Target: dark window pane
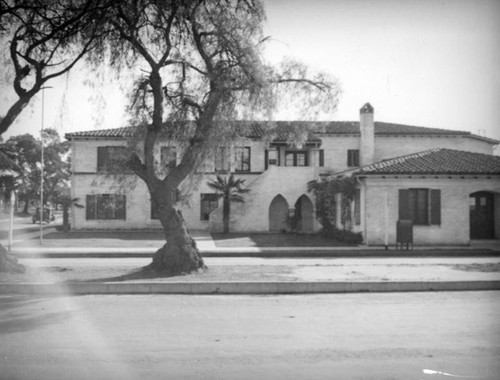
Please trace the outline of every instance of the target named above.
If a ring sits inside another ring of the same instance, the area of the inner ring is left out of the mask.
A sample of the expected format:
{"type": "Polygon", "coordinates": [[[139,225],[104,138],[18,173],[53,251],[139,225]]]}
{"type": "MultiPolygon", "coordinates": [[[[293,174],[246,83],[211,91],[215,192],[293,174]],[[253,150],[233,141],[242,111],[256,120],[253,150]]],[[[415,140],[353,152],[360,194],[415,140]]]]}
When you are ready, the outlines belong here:
{"type": "Polygon", "coordinates": [[[125,220],[126,218],[126,199],[125,195],[115,195],[114,198],[115,198],[114,211],[114,219],[121,219],[125,220]]]}
{"type": "Polygon", "coordinates": [[[103,147],[97,147],[98,172],[114,173],[125,172],[130,172],[127,166],[128,154],[129,154],[127,146],[107,146],[103,147]]]}
{"type": "Polygon", "coordinates": [[[88,220],[92,220],[96,219],[96,196],[94,195],[87,195],[86,198],[86,219],[88,220]]]}
{"type": "Polygon", "coordinates": [[[285,152],[285,166],[308,166],[308,152],[307,152],[287,151],[289,152],[285,152]]]}
{"type": "Polygon", "coordinates": [[[210,213],[218,207],[218,200],[219,196],[216,194],[210,193],[206,194],[201,194],[200,211],[200,219],[203,220],[209,220],[209,217],[210,213]]]}
{"type": "Polygon", "coordinates": [[[431,189],[431,224],[436,225],[440,225],[441,223],[441,190],[437,189],[433,189],[432,191],[431,189]]]}
{"type": "Polygon", "coordinates": [[[215,171],[228,171],[229,169],[228,149],[225,147],[218,147],[216,151],[215,160],[215,171]]]}
{"type": "Polygon", "coordinates": [[[355,167],[359,166],[359,150],[348,150],[347,153],[347,166],[351,167],[355,167]]]}
{"type": "Polygon", "coordinates": [[[250,147],[236,147],[235,150],[235,170],[238,171],[250,171],[250,147]]]}
{"type": "Polygon", "coordinates": [[[408,194],[408,198],[409,218],[413,221],[415,225],[427,225],[429,218],[429,202],[428,204],[429,194],[428,189],[410,189],[408,194]]]}
{"type": "Polygon", "coordinates": [[[304,153],[296,153],[296,166],[307,166],[306,163],[306,154],[304,153]]]}

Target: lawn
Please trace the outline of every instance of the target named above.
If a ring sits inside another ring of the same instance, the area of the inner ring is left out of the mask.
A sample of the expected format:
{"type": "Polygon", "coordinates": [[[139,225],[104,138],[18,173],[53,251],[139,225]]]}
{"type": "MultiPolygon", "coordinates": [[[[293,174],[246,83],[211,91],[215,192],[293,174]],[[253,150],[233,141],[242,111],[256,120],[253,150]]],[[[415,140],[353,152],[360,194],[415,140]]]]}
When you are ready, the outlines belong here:
{"type": "Polygon", "coordinates": [[[282,233],[230,233],[226,234],[222,233],[211,233],[212,237],[216,247],[226,248],[237,247],[335,247],[350,246],[348,244],[325,238],[316,234],[304,234],[282,233]]]}

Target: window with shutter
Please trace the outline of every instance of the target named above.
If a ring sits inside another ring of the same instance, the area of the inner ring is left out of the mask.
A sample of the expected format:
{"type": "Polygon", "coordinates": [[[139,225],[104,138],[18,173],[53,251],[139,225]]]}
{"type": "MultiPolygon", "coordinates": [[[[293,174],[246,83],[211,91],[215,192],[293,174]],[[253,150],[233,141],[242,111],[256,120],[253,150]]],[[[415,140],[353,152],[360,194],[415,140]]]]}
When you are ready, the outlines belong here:
{"type": "Polygon", "coordinates": [[[441,190],[437,189],[432,189],[430,194],[431,196],[431,203],[430,201],[431,207],[431,224],[434,225],[441,225],[441,190]]]}
{"type": "Polygon", "coordinates": [[[319,150],[319,165],[320,167],[324,167],[324,150],[319,150]]]}
{"type": "Polygon", "coordinates": [[[126,146],[103,146],[97,148],[97,172],[104,173],[109,173],[130,172],[126,164],[127,162],[129,152],[126,146]]]}
{"type": "Polygon", "coordinates": [[[412,220],[414,225],[441,225],[441,193],[439,189],[399,189],[399,220],[412,220]]]}

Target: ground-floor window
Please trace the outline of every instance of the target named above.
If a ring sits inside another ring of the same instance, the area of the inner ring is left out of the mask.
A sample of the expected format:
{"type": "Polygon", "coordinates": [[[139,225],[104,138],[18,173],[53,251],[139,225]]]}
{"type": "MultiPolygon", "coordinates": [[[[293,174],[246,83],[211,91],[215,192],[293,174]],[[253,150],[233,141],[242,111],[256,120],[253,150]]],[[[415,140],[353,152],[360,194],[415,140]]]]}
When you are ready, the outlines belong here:
{"type": "Polygon", "coordinates": [[[86,220],[92,220],[101,219],[105,220],[114,219],[126,219],[126,196],[119,194],[93,194],[86,196],[86,220]]]}
{"type": "Polygon", "coordinates": [[[440,190],[421,188],[416,189],[401,189],[399,192],[399,220],[412,220],[414,225],[437,225],[441,224],[441,197],[440,190]]]}
{"type": "Polygon", "coordinates": [[[200,219],[203,220],[209,220],[210,213],[218,207],[218,201],[219,197],[217,194],[211,193],[203,193],[205,194],[201,194],[201,202],[200,219]]]}

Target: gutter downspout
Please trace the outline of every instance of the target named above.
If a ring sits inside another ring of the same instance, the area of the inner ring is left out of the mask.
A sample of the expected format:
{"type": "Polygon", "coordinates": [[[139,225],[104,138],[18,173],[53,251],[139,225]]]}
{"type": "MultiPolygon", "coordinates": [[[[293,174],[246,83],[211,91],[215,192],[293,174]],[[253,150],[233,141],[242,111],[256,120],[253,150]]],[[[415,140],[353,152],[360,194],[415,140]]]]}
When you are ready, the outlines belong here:
{"type": "Polygon", "coordinates": [[[75,206],[73,201],[71,200],[75,199],[75,190],[76,182],[75,173],[76,151],[76,145],[74,139],[72,139],[71,142],[71,186],[70,190],[71,194],[70,196],[71,202],[70,201],[71,207],[71,226],[74,230],[75,226],[75,222],[76,218],[75,213],[75,206]]]}

